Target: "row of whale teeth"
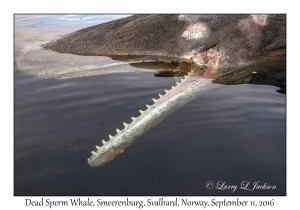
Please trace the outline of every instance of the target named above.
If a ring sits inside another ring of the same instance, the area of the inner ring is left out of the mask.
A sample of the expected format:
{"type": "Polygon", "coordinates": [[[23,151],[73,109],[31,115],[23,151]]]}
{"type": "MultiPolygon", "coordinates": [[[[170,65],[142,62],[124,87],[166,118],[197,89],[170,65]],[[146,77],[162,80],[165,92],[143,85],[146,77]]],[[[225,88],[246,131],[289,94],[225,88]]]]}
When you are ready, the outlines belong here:
{"type": "MultiPolygon", "coordinates": [[[[124,122],[123,121],[124,128],[128,127],[128,124],[124,122]]],[[[117,134],[122,133],[120,132],[122,131],[117,128],[116,130],[117,134]]],[[[114,137],[115,136],[109,135],[109,140],[112,140],[114,137]]],[[[104,140],[102,140],[102,144],[104,145],[108,143],[104,140]]],[[[153,98],[152,99],[155,104],[159,99],[158,100],[153,98]]],[[[146,111],[139,110],[139,111],[141,115],[146,111]]],[[[134,121],[138,118],[132,117],[131,116],[132,121],[134,121]]],[[[96,145],[96,149],[99,150],[102,148],[96,145]]],[[[98,154],[94,151],[91,151],[91,152],[93,155],[98,154]]],[[[146,104],[147,109],[151,108],[151,106],[146,104]]],[[[164,95],[158,94],[161,99],[163,96],[164,95]]],[[[169,90],[165,90],[166,94],[170,91],[169,90]]],[[[187,76],[184,76],[184,77],[186,80],[187,76]]],[[[175,88],[173,85],[171,89],[175,88]]],[[[176,82],[177,85],[180,83],[176,82]]],[[[181,79],[182,82],[184,79],[181,79]]]]}

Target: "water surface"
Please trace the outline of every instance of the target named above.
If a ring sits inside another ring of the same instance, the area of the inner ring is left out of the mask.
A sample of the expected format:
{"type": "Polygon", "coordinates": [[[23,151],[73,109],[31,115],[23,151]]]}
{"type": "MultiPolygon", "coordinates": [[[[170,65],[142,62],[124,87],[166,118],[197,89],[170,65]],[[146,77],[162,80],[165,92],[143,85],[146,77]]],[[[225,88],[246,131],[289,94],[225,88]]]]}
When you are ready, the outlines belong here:
{"type": "MultiPolygon", "coordinates": [[[[275,91],[277,87],[262,85],[247,85],[223,86],[201,95],[192,102],[181,108],[140,138],[109,164],[93,169],[87,163],[87,158],[91,157],[90,151],[104,139],[107,140],[109,134],[115,135],[115,128],[123,128],[123,122],[131,122],[130,117],[139,115],[138,109],[147,109],[145,105],[153,103],[151,98],[156,98],[175,83],[176,78],[168,77],[155,77],[153,72],[137,72],[102,75],[61,80],[50,78],[40,78],[24,74],[15,65],[14,78],[14,195],[21,195],[286,195],[286,96],[275,91]],[[275,190],[255,190],[251,191],[239,190],[234,192],[230,190],[206,189],[207,181],[217,182],[222,181],[229,185],[239,185],[244,181],[256,182],[276,186],[275,190]]],[[[118,18],[117,16],[75,15],[15,15],[15,61],[28,46],[37,46],[59,36],[81,28],[118,18]]]]}

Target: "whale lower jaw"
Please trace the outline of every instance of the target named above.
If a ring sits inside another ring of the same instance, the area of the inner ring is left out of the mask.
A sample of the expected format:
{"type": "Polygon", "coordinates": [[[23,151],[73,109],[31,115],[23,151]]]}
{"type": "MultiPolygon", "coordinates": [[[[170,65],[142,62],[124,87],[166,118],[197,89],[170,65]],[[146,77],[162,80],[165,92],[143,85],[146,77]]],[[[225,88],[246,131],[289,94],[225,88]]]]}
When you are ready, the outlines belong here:
{"type": "Polygon", "coordinates": [[[210,89],[219,85],[217,85],[212,83],[211,79],[206,79],[196,76],[188,76],[180,83],[169,91],[166,90],[166,93],[163,97],[161,94],[159,100],[153,99],[154,103],[152,106],[146,105],[148,109],[145,111],[140,111],[141,115],[136,118],[132,117],[132,122],[129,124],[124,123],[124,129],[122,130],[116,129],[117,134],[114,136],[109,135],[110,140],[106,141],[102,140],[103,146],[96,146],[97,150],[96,152],[92,151],[92,156],[88,160],[88,164],[92,167],[102,166],[111,161],[119,154],[123,152],[125,148],[131,145],[137,138],[145,133],[160,122],[166,118],[179,108],[188,103],[197,97],[200,93],[210,89]]]}

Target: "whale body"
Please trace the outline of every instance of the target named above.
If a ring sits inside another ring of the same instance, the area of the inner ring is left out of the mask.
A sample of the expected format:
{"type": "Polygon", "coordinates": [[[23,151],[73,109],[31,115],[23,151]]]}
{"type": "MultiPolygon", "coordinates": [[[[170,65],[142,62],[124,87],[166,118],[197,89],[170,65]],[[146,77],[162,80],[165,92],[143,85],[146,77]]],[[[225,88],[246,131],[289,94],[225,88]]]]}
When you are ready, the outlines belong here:
{"type": "MultiPolygon", "coordinates": [[[[44,49],[61,53],[64,55],[71,54],[94,59],[98,56],[107,56],[122,63],[118,65],[121,72],[127,64],[134,68],[140,68],[176,71],[183,77],[180,83],[155,99],[153,105],[147,105],[147,110],[140,110],[141,116],[132,117],[130,124],[124,123],[124,130],[116,129],[116,135],[109,135],[109,140],[102,140],[103,146],[96,146],[97,151],[92,151],[92,155],[88,160],[89,165],[93,167],[104,165],[112,160],[139,137],[181,107],[195,98],[203,92],[214,88],[221,84],[236,84],[253,82],[255,77],[259,84],[270,82],[270,78],[281,78],[286,68],[286,15],[282,14],[254,15],[242,14],[244,15],[136,15],[121,19],[85,28],[66,35],[43,45],[44,49]],[[263,79],[259,80],[259,75],[268,75],[263,79]]],[[[56,75],[56,78],[61,79],[76,77],[74,72],[69,72],[56,75]]],[[[92,67],[94,74],[100,74],[96,67],[92,67]]],[[[111,73],[115,71],[110,70],[107,65],[105,73],[111,73]]],[[[77,72],[77,76],[87,76],[87,74],[77,72]]]]}

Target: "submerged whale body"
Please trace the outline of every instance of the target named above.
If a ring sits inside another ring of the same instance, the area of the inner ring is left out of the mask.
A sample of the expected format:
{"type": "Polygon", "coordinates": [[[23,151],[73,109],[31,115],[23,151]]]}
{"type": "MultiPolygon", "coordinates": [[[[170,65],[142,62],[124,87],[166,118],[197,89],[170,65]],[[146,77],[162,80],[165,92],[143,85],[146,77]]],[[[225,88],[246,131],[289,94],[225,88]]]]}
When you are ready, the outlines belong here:
{"type": "Polygon", "coordinates": [[[185,76],[180,83],[170,89],[163,95],[159,95],[159,99],[153,99],[154,105],[147,105],[147,110],[141,112],[140,117],[133,117],[130,124],[124,123],[124,130],[116,129],[116,136],[109,135],[109,141],[102,140],[103,146],[96,146],[97,150],[92,152],[92,156],[88,159],[88,163],[93,167],[104,165],[112,160],[139,137],[179,108],[192,100],[201,93],[215,87],[219,84],[261,83],[277,85],[277,81],[286,83],[284,79],[286,64],[286,15],[247,15],[137,15],[82,29],[42,45],[44,49],[59,52],[87,56],[107,56],[116,60],[125,61],[136,67],[156,68],[160,70],[170,68],[181,72],[185,76]]]}

